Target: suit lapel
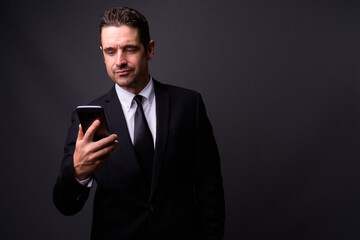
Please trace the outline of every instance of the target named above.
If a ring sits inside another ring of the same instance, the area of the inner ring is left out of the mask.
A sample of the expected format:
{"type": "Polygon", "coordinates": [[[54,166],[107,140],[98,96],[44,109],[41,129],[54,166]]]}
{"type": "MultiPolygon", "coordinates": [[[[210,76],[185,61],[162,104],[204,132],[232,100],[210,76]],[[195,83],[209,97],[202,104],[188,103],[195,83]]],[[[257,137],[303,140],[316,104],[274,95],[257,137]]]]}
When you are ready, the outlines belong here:
{"type": "Polygon", "coordinates": [[[151,187],[150,198],[150,202],[154,194],[155,189],[158,182],[160,172],[162,164],[164,157],[166,146],[168,133],[169,117],[170,101],[170,97],[164,85],[154,80],[154,84],[156,100],[156,117],[157,121],[156,128],[156,138],[154,160],[153,173],[151,187]]]}
{"type": "Polygon", "coordinates": [[[117,147],[119,147],[123,154],[123,155],[127,161],[127,171],[136,173],[136,176],[138,176],[138,180],[143,184],[145,179],[142,174],[140,166],[138,163],[136,156],[129,134],[124,114],[119,100],[114,87],[110,92],[106,95],[105,104],[103,105],[108,123],[110,132],[117,134],[119,143],[117,147]]]}
{"type": "MultiPolygon", "coordinates": [[[[137,172],[138,180],[141,184],[145,184],[146,179],[142,173],[140,166],[137,160],[136,156],[129,134],[124,114],[120,102],[116,93],[115,88],[112,88],[110,92],[105,97],[105,102],[103,106],[104,108],[109,127],[110,132],[117,134],[119,142],[118,146],[122,152],[127,161],[128,171],[137,172]]],[[[166,86],[154,80],[154,84],[156,101],[156,117],[157,121],[156,128],[156,138],[154,160],[153,172],[150,195],[150,202],[154,194],[158,182],[166,148],[169,122],[170,102],[170,96],[166,90],[166,86]]]]}

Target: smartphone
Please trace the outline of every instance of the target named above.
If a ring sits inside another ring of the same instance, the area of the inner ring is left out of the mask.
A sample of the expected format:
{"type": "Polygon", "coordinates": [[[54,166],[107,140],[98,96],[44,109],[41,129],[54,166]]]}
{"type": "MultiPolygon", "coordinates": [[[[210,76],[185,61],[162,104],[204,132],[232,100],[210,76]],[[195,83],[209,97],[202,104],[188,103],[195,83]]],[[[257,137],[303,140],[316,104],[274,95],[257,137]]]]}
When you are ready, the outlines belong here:
{"type": "Polygon", "coordinates": [[[100,120],[100,126],[97,130],[94,136],[94,141],[97,141],[101,139],[110,135],[107,123],[105,116],[104,109],[100,106],[87,105],[83,106],[78,106],[76,110],[82,127],[84,132],[84,134],[87,130],[96,119],[100,120]]]}

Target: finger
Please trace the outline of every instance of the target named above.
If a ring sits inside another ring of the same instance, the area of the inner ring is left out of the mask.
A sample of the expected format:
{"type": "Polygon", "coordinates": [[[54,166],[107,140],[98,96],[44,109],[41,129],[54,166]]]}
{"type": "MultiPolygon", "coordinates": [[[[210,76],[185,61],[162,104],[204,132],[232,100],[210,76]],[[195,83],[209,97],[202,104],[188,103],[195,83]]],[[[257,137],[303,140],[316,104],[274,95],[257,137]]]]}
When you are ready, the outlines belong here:
{"type": "Polygon", "coordinates": [[[110,155],[111,151],[113,151],[117,145],[118,142],[117,141],[112,144],[105,147],[97,151],[92,154],[92,159],[97,160],[103,161],[108,159],[110,155]]]}
{"type": "Polygon", "coordinates": [[[100,122],[97,118],[90,126],[85,133],[84,138],[90,141],[94,141],[93,140],[95,133],[99,127],[100,126],[100,122]]]}
{"type": "Polygon", "coordinates": [[[117,135],[115,134],[113,134],[109,136],[99,140],[99,141],[93,143],[93,148],[94,152],[99,150],[105,147],[114,143],[115,143],[115,140],[117,143],[117,135]]]}
{"type": "Polygon", "coordinates": [[[81,124],[79,124],[79,128],[78,132],[77,141],[82,140],[84,136],[84,135],[81,124]]]}
{"type": "Polygon", "coordinates": [[[116,147],[118,144],[118,140],[115,140],[114,143],[114,148],[110,151],[113,151],[116,147]]]}

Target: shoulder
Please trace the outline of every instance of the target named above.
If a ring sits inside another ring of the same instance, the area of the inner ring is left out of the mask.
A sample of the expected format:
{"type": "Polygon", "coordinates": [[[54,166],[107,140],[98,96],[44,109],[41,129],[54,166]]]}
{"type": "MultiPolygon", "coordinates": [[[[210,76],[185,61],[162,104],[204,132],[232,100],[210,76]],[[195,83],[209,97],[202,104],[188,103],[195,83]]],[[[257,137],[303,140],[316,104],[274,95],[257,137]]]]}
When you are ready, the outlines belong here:
{"type": "Polygon", "coordinates": [[[170,96],[173,100],[178,99],[179,99],[186,100],[184,99],[193,100],[197,100],[201,99],[201,95],[199,92],[185,88],[178,86],[167,84],[162,83],[155,80],[154,79],[155,94],[159,93],[160,92],[164,92],[170,95],[170,96]]]}
{"type": "Polygon", "coordinates": [[[102,95],[88,103],[88,105],[102,105],[106,102],[107,102],[113,98],[115,97],[117,98],[115,87],[113,86],[108,92],[102,95]]]}

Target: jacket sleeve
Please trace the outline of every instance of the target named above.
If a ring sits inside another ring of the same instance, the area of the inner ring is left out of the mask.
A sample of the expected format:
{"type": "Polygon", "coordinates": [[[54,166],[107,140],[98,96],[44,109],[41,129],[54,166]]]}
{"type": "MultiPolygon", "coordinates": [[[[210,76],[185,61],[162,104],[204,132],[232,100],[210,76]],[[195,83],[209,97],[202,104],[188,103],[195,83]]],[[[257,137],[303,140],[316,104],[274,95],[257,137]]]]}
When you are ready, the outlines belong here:
{"type": "Polygon", "coordinates": [[[53,191],[53,200],[55,205],[59,211],[65,215],[71,215],[75,214],[80,211],[83,207],[89,195],[90,188],[86,186],[81,185],[76,179],[74,173],[73,160],[73,156],[77,137],[78,129],[79,122],[77,117],[76,112],[72,112],[71,125],[69,129],[67,138],[64,150],[64,155],[61,166],[60,173],[56,181],[53,191]]]}
{"type": "Polygon", "coordinates": [[[218,149],[213,134],[212,127],[206,113],[205,107],[201,96],[199,96],[197,107],[197,116],[196,163],[196,174],[195,197],[196,204],[201,226],[201,239],[212,240],[218,240],[223,239],[224,230],[225,212],[224,194],[223,187],[220,163],[220,159],[218,149]]]}

